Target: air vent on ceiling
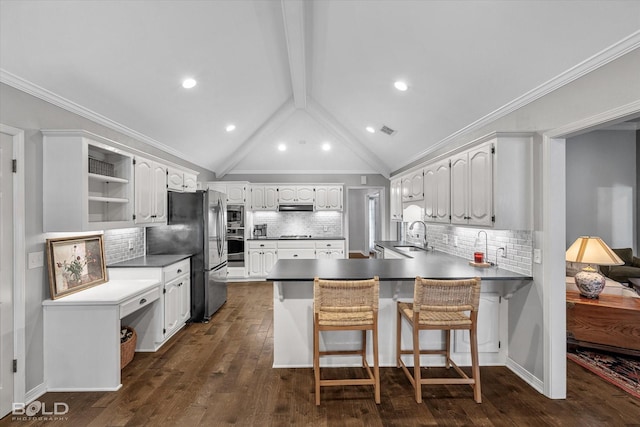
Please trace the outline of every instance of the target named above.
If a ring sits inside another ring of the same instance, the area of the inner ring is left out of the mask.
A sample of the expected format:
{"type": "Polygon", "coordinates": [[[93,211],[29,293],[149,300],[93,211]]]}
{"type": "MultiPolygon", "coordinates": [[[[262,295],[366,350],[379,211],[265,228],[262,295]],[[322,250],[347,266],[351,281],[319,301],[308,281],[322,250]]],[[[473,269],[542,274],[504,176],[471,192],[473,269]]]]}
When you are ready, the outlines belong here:
{"type": "Polygon", "coordinates": [[[396,132],[396,130],[390,128],[384,125],[380,128],[380,131],[388,135],[394,135],[396,132]]]}

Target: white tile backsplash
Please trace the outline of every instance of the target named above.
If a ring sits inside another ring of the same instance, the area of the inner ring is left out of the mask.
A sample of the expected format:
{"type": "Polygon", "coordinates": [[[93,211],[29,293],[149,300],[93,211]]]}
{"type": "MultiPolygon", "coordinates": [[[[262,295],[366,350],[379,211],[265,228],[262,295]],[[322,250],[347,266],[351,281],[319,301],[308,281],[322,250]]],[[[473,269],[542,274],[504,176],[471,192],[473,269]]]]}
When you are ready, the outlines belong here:
{"type": "MultiPolygon", "coordinates": [[[[449,225],[442,225],[427,223],[427,237],[428,245],[433,247],[437,250],[471,260],[473,259],[473,253],[477,251],[485,252],[485,243],[484,236],[482,232],[476,245],[478,235],[481,230],[487,232],[487,241],[488,253],[484,257],[490,262],[497,263],[499,267],[515,272],[528,275],[532,275],[533,233],[530,231],[493,230],[489,229],[468,228],[449,225]],[[507,257],[502,257],[500,253],[496,258],[496,253],[499,247],[505,247],[507,257]],[[448,243],[444,243],[445,234],[448,239],[448,243]],[[453,245],[457,236],[457,246],[453,245]]],[[[410,242],[421,243],[424,228],[416,223],[413,232],[409,231],[408,224],[405,224],[405,239],[410,242]],[[420,238],[415,237],[419,234],[420,238]]]]}
{"type": "Polygon", "coordinates": [[[255,211],[253,214],[253,224],[267,224],[267,237],[278,237],[282,235],[311,235],[315,237],[320,237],[324,236],[333,237],[339,237],[343,236],[342,225],[342,213],[335,211],[303,212],[284,212],[262,211],[255,211]]]}
{"type": "Polygon", "coordinates": [[[104,234],[105,260],[107,265],[135,258],[145,254],[145,239],[144,228],[131,228],[129,229],[105,230],[104,234]],[[129,250],[129,241],[131,240],[133,248],[129,250]]]}

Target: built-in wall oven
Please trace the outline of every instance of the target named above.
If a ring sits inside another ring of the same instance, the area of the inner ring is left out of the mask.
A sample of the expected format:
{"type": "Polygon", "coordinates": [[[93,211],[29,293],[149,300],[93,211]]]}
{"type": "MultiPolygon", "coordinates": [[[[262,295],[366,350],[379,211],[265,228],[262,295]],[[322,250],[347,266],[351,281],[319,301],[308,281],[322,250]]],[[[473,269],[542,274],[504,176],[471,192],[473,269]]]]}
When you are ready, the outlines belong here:
{"type": "Polygon", "coordinates": [[[229,267],[245,267],[245,262],[244,258],[245,240],[244,213],[244,205],[227,205],[227,233],[226,238],[227,242],[228,264],[229,267]]]}

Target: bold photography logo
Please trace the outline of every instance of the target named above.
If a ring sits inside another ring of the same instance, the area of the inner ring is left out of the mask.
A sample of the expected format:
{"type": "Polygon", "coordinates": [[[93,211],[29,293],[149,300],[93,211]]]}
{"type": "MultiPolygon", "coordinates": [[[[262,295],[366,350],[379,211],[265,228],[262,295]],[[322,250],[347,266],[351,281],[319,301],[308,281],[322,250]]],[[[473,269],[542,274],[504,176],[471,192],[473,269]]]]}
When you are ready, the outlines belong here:
{"type": "Polygon", "coordinates": [[[28,406],[23,403],[13,403],[12,415],[22,417],[59,417],[68,413],[69,411],[69,405],[63,402],[53,402],[53,409],[47,408],[44,402],[36,401],[32,401],[28,406]]]}

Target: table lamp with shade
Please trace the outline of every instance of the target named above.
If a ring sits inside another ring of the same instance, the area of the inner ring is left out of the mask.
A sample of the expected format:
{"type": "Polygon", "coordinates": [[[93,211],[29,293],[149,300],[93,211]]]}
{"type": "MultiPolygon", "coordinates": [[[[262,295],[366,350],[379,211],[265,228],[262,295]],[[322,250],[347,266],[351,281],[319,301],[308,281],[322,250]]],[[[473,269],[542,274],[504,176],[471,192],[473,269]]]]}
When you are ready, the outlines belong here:
{"type": "Polygon", "coordinates": [[[581,295],[587,298],[597,298],[604,288],[606,282],[606,278],[594,268],[590,265],[603,265],[607,266],[616,265],[623,265],[624,263],[604,242],[601,238],[589,236],[581,236],[566,250],[566,261],[589,264],[573,277],[581,295]]]}

